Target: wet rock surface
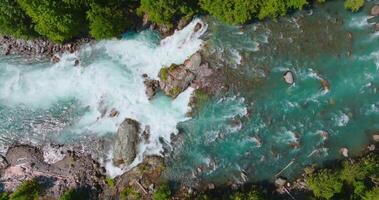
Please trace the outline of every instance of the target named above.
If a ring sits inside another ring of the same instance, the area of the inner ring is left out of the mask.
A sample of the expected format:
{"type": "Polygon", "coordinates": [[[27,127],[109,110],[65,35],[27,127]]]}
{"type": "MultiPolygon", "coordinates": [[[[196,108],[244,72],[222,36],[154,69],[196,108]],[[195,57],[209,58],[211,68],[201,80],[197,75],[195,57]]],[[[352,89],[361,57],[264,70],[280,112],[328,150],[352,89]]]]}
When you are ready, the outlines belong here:
{"type": "Polygon", "coordinates": [[[78,154],[75,152],[67,152],[62,160],[52,164],[45,163],[42,150],[36,147],[25,145],[14,145],[8,149],[5,158],[8,165],[3,171],[0,181],[3,185],[5,191],[14,191],[16,187],[26,180],[36,179],[42,186],[45,192],[45,196],[53,199],[57,199],[67,190],[73,188],[86,188],[91,194],[91,198],[96,199],[101,190],[104,185],[103,176],[98,166],[101,166],[88,155],[78,154]]]}
{"type": "Polygon", "coordinates": [[[114,146],[113,159],[113,163],[117,166],[119,166],[123,164],[128,165],[132,163],[135,158],[137,153],[136,148],[139,139],[140,129],[140,123],[135,120],[128,118],[123,121],[118,130],[116,136],[114,146]]]}
{"type": "Polygon", "coordinates": [[[145,86],[146,90],[145,88],[146,97],[147,96],[149,100],[153,99],[153,98],[156,94],[159,88],[159,81],[157,80],[151,79],[146,77],[144,81],[145,86]]]}
{"type": "Polygon", "coordinates": [[[294,84],[294,82],[295,82],[293,73],[291,71],[287,71],[283,74],[283,78],[286,83],[290,85],[294,84]]]}

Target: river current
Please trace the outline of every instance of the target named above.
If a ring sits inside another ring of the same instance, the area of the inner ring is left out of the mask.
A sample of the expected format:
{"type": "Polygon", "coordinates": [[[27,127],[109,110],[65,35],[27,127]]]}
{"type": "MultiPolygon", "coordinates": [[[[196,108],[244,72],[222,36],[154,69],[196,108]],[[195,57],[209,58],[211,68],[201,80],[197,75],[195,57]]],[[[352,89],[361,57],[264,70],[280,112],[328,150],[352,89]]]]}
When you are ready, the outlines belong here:
{"type": "MultiPolygon", "coordinates": [[[[221,183],[237,181],[273,179],[276,174],[291,177],[299,174],[304,166],[341,158],[340,149],[347,148],[351,156],[359,154],[368,144],[372,134],[379,130],[379,97],[377,93],[379,86],[379,34],[372,32],[371,24],[367,22],[370,3],[360,12],[354,13],[344,10],[342,1],[332,1],[321,6],[295,13],[274,21],[257,22],[243,27],[227,26],[211,18],[200,19],[208,25],[196,33],[192,32],[199,18],[184,29],[161,41],[157,33],[150,31],[124,34],[123,38],[88,44],[76,53],[63,55],[60,63],[52,64],[48,61],[11,56],[0,57],[0,141],[3,152],[14,141],[39,144],[51,142],[68,144],[113,135],[125,117],[134,118],[151,129],[151,142],[139,144],[138,156],[134,163],[140,162],[145,155],[161,154],[164,144],[170,144],[171,134],[181,132],[182,142],[175,144],[168,156],[167,178],[176,181],[192,181],[199,180],[221,183]],[[186,115],[192,88],[188,89],[174,100],[160,94],[152,101],[148,100],[144,92],[143,74],[156,78],[161,67],[173,63],[180,64],[203,46],[208,53],[207,59],[220,73],[219,81],[224,83],[226,89],[205,101],[191,118],[186,115]],[[283,73],[289,70],[294,73],[296,83],[290,86],[283,81],[283,73]],[[113,108],[121,113],[113,118],[108,116],[113,108]],[[75,58],[80,60],[80,67],[74,67],[75,58]],[[281,172],[289,164],[288,168],[281,172]]],[[[104,161],[113,176],[121,172],[109,165],[110,156],[104,161]]]]}

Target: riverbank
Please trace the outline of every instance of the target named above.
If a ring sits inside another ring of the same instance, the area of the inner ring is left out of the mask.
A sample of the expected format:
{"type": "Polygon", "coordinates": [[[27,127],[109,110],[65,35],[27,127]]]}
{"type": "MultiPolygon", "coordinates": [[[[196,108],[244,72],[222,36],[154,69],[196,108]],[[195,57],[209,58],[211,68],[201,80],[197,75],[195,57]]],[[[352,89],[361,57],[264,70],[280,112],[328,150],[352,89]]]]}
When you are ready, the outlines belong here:
{"type": "Polygon", "coordinates": [[[162,196],[168,199],[229,199],[233,200],[249,198],[260,199],[301,199],[315,197],[329,198],[336,196],[347,198],[354,196],[362,197],[374,194],[373,199],[377,196],[379,165],[379,143],[376,143],[376,147],[366,151],[358,157],[328,162],[324,167],[314,166],[305,167],[303,174],[294,181],[288,181],[284,178],[278,177],[275,183],[263,182],[226,185],[217,186],[210,184],[205,186],[187,187],[164,179],[162,175],[165,169],[165,160],[160,157],[152,156],[146,157],[142,163],[123,174],[112,179],[105,175],[105,170],[89,155],[69,150],[62,152],[64,159],[54,163],[46,163],[42,149],[28,145],[14,145],[8,149],[7,155],[1,157],[0,170],[2,175],[0,180],[3,188],[2,196],[12,196],[12,192],[17,191],[28,181],[34,181],[38,186],[37,194],[39,198],[59,199],[64,196],[68,196],[72,199],[136,199],[157,199],[162,196]],[[357,183],[363,184],[358,187],[357,183]]]}

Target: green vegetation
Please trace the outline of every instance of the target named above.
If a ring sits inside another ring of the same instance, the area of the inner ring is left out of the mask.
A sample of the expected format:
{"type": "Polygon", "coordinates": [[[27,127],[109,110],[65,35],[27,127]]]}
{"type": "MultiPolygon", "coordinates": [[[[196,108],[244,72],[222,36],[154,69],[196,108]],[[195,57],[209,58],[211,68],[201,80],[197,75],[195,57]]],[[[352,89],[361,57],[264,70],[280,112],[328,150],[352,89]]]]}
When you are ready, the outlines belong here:
{"type": "Polygon", "coordinates": [[[113,188],[114,186],[115,188],[115,183],[114,179],[113,179],[109,177],[108,176],[105,180],[105,182],[108,186],[113,188]]]}
{"type": "Polygon", "coordinates": [[[9,198],[9,193],[5,192],[4,192],[0,194],[0,200],[8,200],[9,198]]]}
{"type": "Polygon", "coordinates": [[[318,172],[307,177],[306,182],[316,197],[327,199],[331,199],[333,196],[341,191],[343,185],[341,180],[337,174],[337,173],[331,171],[331,170],[324,169],[319,171],[318,172]]]}
{"type": "MultiPolygon", "coordinates": [[[[9,35],[19,38],[23,38],[44,37],[48,39],[59,43],[69,41],[79,37],[90,35],[96,39],[110,38],[119,36],[131,27],[136,19],[136,15],[146,14],[149,20],[160,25],[165,25],[171,29],[182,17],[189,19],[196,14],[209,14],[229,24],[244,24],[254,19],[274,18],[285,15],[288,11],[300,9],[309,4],[311,0],[0,0],[0,34],[9,35]]],[[[353,11],[358,11],[364,4],[364,0],[345,0],[345,7],[353,11]]],[[[317,0],[321,4],[327,0],[317,0]]]]}
{"type": "Polygon", "coordinates": [[[363,6],[365,2],[365,0],[346,0],[344,4],[345,8],[349,9],[355,12],[359,10],[362,6],[363,8],[363,6]]]}
{"type": "Polygon", "coordinates": [[[141,194],[136,191],[133,187],[129,186],[126,187],[121,191],[120,196],[120,200],[140,200],[141,198],[141,194]]]}
{"type": "Polygon", "coordinates": [[[24,11],[25,11],[28,16],[30,16],[35,24],[35,30],[41,35],[46,37],[55,42],[63,42],[70,39],[83,34],[87,31],[88,27],[85,18],[85,8],[84,3],[79,3],[79,1],[51,0],[16,0],[24,11]]]}
{"type": "Polygon", "coordinates": [[[163,185],[158,186],[157,190],[153,193],[152,198],[154,200],[166,200],[170,199],[171,193],[171,191],[168,185],[167,184],[163,184],[163,185]]]}
{"type": "Polygon", "coordinates": [[[378,199],[379,169],[379,155],[371,154],[360,159],[343,161],[341,166],[333,169],[323,169],[314,171],[307,169],[307,173],[306,182],[312,191],[315,197],[323,199],[329,199],[336,198],[336,196],[340,196],[347,197],[341,199],[378,199]],[[343,188],[348,188],[351,190],[343,190],[343,188]]]}
{"type": "Polygon", "coordinates": [[[37,36],[37,34],[34,30],[34,25],[30,17],[26,15],[19,5],[17,3],[15,0],[0,0],[0,34],[11,35],[12,35],[18,38],[28,38],[32,36],[37,36]]]}
{"type": "Polygon", "coordinates": [[[233,200],[264,200],[263,196],[260,192],[260,191],[255,188],[252,188],[249,192],[245,193],[239,192],[236,193],[231,195],[230,199],[233,200]]]}
{"type": "Polygon", "coordinates": [[[85,190],[79,189],[71,189],[67,191],[58,199],[61,200],[85,200],[90,199],[89,194],[89,192],[85,190]]]}
{"type": "Polygon", "coordinates": [[[127,6],[126,1],[121,1],[122,3],[112,0],[114,1],[107,1],[107,3],[93,3],[90,5],[90,9],[87,13],[90,25],[90,33],[94,38],[98,39],[111,38],[120,35],[125,31],[129,24],[129,21],[127,13],[123,8],[127,6]]]}
{"type": "Polygon", "coordinates": [[[24,181],[10,196],[9,200],[38,200],[38,199],[41,194],[41,187],[38,182],[34,179],[32,180],[24,181]]]}
{"type": "Polygon", "coordinates": [[[171,26],[174,22],[179,20],[183,16],[191,17],[195,12],[196,6],[196,1],[186,0],[141,0],[141,5],[138,10],[138,14],[146,13],[151,21],[159,24],[171,26]]]}

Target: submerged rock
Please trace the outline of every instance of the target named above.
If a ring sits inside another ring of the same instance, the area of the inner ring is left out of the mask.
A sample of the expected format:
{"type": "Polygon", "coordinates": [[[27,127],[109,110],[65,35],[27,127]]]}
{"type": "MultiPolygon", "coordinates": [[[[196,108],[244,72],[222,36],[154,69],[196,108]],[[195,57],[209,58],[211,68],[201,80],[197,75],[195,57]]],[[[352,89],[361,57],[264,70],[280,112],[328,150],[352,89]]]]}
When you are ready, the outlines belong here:
{"type": "Polygon", "coordinates": [[[290,71],[286,71],[283,76],[284,80],[286,83],[291,85],[295,83],[293,82],[295,82],[293,73],[290,71]]]}
{"type": "Polygon", "coordinates": [[[372,16],[379,16],[379,4],[378,4],[374,6],[373,6],[370,13],[372,16]]]}
{"type": "Polygon", "coordinates": [[[119,111],[117,111],[114,107],[109,114],[109,117],[112,118],[117,117],[119,115],[119,111]]]}
{"type": "Polygon", "coordinates": [[[140,124],[135,120],[128,118],[121,123],[121,124],[117,132],[115,140],[113,156],[113,163],[117,166],[124,164],[128,165],[132,163],[135,158],[137,153],[136,148],[138,141],[140,130],[140,124]]]}

